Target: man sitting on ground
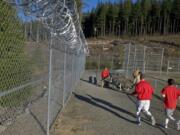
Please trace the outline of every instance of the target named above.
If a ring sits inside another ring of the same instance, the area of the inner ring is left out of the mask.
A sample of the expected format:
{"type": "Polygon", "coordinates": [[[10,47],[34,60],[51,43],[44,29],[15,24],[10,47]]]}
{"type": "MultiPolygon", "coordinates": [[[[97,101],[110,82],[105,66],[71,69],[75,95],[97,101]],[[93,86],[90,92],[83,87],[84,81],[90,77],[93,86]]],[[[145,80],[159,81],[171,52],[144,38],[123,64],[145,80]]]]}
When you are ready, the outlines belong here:
{"type": "Polygon", "coordinates": [[[101,85],[102,89],[104,87],[105,81],[108,77],[109,79],[110,73],[107,67],[105,67],[105,68],[101,73],[101,79],[102,77],[101,85]]]}

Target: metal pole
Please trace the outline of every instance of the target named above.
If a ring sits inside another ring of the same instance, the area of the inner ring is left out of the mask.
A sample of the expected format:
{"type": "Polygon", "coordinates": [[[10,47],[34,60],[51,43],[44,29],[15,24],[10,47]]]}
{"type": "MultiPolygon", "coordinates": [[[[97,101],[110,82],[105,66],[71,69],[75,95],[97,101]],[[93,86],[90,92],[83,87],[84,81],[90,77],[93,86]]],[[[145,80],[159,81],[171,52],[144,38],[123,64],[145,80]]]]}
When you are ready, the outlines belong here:
{"type": "Polygon", "coordinates": [[[136,68],[136,50],[137,52],[136,45],[134,51],[135,51],[134,58],[133,62],[134,60],[134,71],[136,68]]]}
{"type": "Polygon", "coordinates": [[[85,54],[84,56],[83,63],[83,71],[84,69],[83,74],[85,72],[86,66],[85,67],[87,59],[85,58],[87,58],[85,54]]]}
{"type": "Polygon", "coordinates": [[[169,67],[170,63],[168,59],[167,70],[166,74],[168,75],[169,73],[169,67]]]}
{"type": "Polygon", "coordinates": [[[146,60],[146,46],[144,46],[143,61],[143,72],[145,73],[146,60]]]}
{"type": "Polygon", "coordinates": [[[64,60],[64,83],[63,96],[63,107],[64,109],[65,101],[65,97],[66,83],[66,64],[67,54],[66,50],[67,52],[67,47],[65,46],[64,60]]]}
{"type": "Polygon", "coordinates": [[[164,47],[162,50],[161,62],[160,69],[160,77],[162,74],[162,68],[163,64],[164,52],[164,47]]]}
{"type": "Polygon", "coordinates": [[[113,63],[114,59],[112,54],[112,59],[111,66],[111,70],[113,70],[113,66],[114,62],[113,63]]]}
{"type": "Polygon", "coordinates": [[[178,60],[178,70],[176,71],[180,72],[180,60],[178,60]]]}
{"type": "Polygon", "coordinates": [[[73,80],[74,72],[74,54],[72,54],[72,71],[71,75],[72,83],[71,81],[72,85],[72,90],[73,88],[74,81],[73,83],[74,79],[73,80]]]}
{"type": "Polygon", "coordinates": [[[52,86],[51,88],[52,82],[52,52],[53,54],[52,50],[53,52],[52,47],[53,42],[52,37],[52,32],[51,34],[51,38],[49,48],[50,53],[49,58],[49,81],[48,96],[48,109],[47,124],[47,135],[50,135],[50,130],[49,132],[50,128],[49,130],[50,126],[50,112],[51,108],[50,110],[51,98],[51,90],[52,86]]]}
{"type": "Polygon", "coordinates": [[[156,91],[157,89],[157,79],[153,80],[155,81],[155,85],[154,86],[156,91]]]}
{"type": "MultiPolygon", "coordinates": [[[[98,62],[98,75],[100,72],[100,66],[101,62],[100,64],[101,56],[99,53],[98,62]]],[[[98,80],[100,80],[100,77],[98,77],[98,80]]]]}
{"type": "Polygon", "coordinates": [[[130,54],[131,47],[130,49],[131,45],[129,42],[128,49],[128,57],[126,70],[126,77],[128,77],[129,64],[130,54]]]}

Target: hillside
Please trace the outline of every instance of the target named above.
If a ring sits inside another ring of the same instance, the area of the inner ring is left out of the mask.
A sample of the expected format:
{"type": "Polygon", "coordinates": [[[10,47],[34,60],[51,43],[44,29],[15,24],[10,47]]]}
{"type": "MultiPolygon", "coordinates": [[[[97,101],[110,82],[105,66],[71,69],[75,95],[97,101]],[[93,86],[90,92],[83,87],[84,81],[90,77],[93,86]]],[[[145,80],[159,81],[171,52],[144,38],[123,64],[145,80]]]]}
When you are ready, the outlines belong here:
{"type": "Polygon", "coordinates": [[[180,58],[180,35],[169,35],[165,36],[153,36],[135,37],[130,37],[132,38],[126,37],[119,38],[113,37],[114,38],[110,37],[95,38],[91,38],[87,39],[88,45],[89,43],[90,53],[99,53],[97,54],[104,52],[112,52],[113,48],[117,48],[117,46],[119,46],[123,44],[127,44],[131,42],[131,43],[140,45],[144,45],[150,47],[160,47],[165,48],[166,52],[165,51],[167,57],[172,58],[180,58]]]}

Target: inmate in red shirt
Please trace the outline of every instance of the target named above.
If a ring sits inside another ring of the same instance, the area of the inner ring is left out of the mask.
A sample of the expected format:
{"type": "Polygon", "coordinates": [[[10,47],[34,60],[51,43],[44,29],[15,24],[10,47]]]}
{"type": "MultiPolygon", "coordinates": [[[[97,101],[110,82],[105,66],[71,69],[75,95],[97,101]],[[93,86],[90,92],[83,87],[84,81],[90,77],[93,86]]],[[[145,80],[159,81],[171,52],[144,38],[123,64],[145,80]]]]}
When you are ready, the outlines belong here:
{"type": "Polygon", "coordinates": [[[164,88],[163,89],[161,92],[162,95],[165,95],[164,102],[165,108],[170,109],[176,109],[177,101],[177,100],[180,95],[180,90],[178,90],[175,86],[171,85],[167,86],[164,88]]]}
{"type": "Polygon", "coordinates": [[[154,90],[150,84],[146,81],[145,80],[141,80],[140,82],[136,84],[135,88],[135,92],[134,90],[133,94],[137,95],[137,99],[140,100],[151,100],[152,99],[152,95],[154,91],[154,90]]]}
{"type": "Polygon", "coordinates": [[[101,75],[102,79],[104,79],[108,77],[109,77],[109,71],[110,70],[106,69],[102,71],[101,75]]]}

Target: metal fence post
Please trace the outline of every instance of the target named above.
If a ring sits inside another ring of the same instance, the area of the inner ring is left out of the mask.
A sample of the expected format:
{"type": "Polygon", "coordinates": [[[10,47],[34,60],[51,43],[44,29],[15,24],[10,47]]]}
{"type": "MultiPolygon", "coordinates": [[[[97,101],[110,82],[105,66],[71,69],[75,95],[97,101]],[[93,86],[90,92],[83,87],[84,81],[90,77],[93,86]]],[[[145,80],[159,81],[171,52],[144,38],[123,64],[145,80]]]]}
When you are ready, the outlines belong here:
{"type": "Polygon", "coordinates": [[[51,38],[49,48],[50,53],[49,51],[50,55],[49,53],[49,81],[48,96],[48,112],[47,116],[48,114],[47,119],[47,135],[48,135],[50,134],[50,130],[49,132],[50,128],[50,111],[51,97],[51,90],[52,86],[51,88],[52,82],[52,56],[53,50],[52,47],[53,41],[52,37],[53,39],[52,34],[51,32],[51,38]]]}
{"type": "MultiPolygon", "coordinates": [[[[71,75],[72,82],[70,83],[72,83],[72,87],[73,87],[74,81],[74,77],[73,79],[74,75],[74,54],[72,54],[72,75],[71,73],[72,77],[71,75]]],[[[72,88],[72,89],[73,89],[74,88],[72,88]]]]}
{"type": "Polygon", "coordinates": [[[178,67],[177,71],[180,72],[180,60],[178,60],[178,67]]]}
{"type": "Polygon", "coordinates": [[[144,46],[143,59],[143,71],[145,74],[146,68],[145,70],[146,62],[146,46],[144,46]]]}
{"type": "Polygon", "coordinates": [[[114,60],[113,56],[112,54],[112,59],[111,66],[111,70],[113,70],[114,60]]]}
{"type": "Polygon", "coordinates": [[[169,67],[170,63],[168,59],[167,70],[166,74],[168,75],[169,73],[169,67]]]}
{"type": "Polygon", "coordinates": [[[164,56],[164,47],[162,50],[161,62],[160,69],[160,77],[162,74],[162,69],[164,56]]]}
{"type": "Polygon", "coordinates": [[[137,49],[135,45],[134,51],[135,55],[134,53],[134,61],[133,59],[134,63],[133,62],[134,65],[134,69],[132,70],[135,70],[137,65],[136,64],[136,53],[137,49]]]}
{"type": "MultiPolygon", "coordinates": [[[[100,67],[101,61],[100,63],[101,59],[101,55],[99,53],[98,62],[98,70],[97,74],[101,73],[100,72],[100,67]]],[[[98,74],[97,76],[99,81],[100,81],[100,78],[98,74]]]]}
{"type": "Polygon", "coordinates": [[[67,51],[67,47],[65,46],[64,59],[64,80],[63,93],[63,109],[65,104],[65,100],[66,86],[66,61],[67,53],[66,55],[67,51]]]}
{"type": "Polygon", "coordinates": [[[156,78],[154,81],[155,82],[154,86],[155,88],[153,89],[157,90],[157,83],[158,85],[157,80],[156,78]]]}
{"type": "Polygon", "coordinates": [[[129,64],[130,60],[129,62],[130,58],[130,54],[131,48],[131,43],[129,43],[128,48],[128,58],[126,68],[126,77],[128,77],[129,71],[128,72],[129,68],[129,64]]]}

